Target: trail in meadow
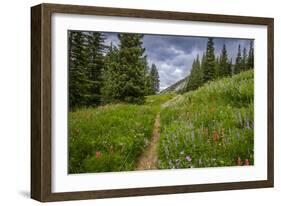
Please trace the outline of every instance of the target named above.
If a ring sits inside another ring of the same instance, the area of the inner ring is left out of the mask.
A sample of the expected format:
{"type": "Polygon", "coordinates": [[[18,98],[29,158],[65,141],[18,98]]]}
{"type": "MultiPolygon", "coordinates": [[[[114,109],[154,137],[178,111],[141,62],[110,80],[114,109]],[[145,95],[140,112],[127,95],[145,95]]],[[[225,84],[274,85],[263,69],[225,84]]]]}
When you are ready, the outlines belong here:
{"type": "MultiPolygon", "coordinates": [[[[136,170],[142,170],[157,169],[157,165],[158,155],[157,148],[158,142],[160,135],[160,111],[156,116],[151,141],[149,145],[143,153],[140,158],[138,163],[137,164],[136,170]]],[[[177,96],[168,101],[163,104],[162,103],[162,108],[164,108],[170,106],[183,99],[182,95],[177,95],[177,96]]]]}
{"type": "Polygon", "coordinates": [[[150,144],[143,153],[140,158],[138,163],[137,164],[136,170],[142,170],[153,169],[157,169],[157,156],[158,156],[157,152],[157,148],[158,140],[160,136],[160,112],[156,115],[153,132],[150,144]]]}

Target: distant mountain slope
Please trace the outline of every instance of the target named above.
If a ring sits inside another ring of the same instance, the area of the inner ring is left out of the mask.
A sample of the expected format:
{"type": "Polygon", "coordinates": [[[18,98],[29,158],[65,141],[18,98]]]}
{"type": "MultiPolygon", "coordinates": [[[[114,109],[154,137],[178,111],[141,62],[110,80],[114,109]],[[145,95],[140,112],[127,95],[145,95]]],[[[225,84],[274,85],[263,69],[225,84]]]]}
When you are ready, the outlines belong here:
{"type": "Polygon", "coordinates": [[[161,91],[160,94],[166,94],[164,93],[174,92],[178,93],[182,92],[185,87],[188,80],[188,76],[186,77],[185,78],[180,80],[172,85],[161,91]]]}

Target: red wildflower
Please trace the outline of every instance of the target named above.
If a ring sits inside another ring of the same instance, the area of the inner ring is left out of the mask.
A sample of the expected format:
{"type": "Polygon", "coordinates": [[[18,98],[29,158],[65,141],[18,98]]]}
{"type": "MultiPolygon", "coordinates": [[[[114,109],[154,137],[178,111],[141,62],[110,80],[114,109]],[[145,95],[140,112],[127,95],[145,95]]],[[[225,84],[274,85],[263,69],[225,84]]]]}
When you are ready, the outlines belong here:
{"type": "Polygon", "coordinates": [[[218,141],[219,137],[218,132],[215,130],[213,133],[213,140],[214,142],[218,141]]]}
{"type": "Polygon", "coordinates": [[[102,155],[100,151],[96,151],[95,155],[97,157],[95,158],[100,158],[102,155]]]}
{"type": "Polygon", "coordinates": [[[239,156],[237,160],[237,165],[240,166],[244,165],[243,164],[243,162],[239,156]]]}
{"type": "Polygon", "coordinates": [[[246,166],[250,165],[250,161],[247,159],[245,159],[245,165],[248,165],[246,166]]]}

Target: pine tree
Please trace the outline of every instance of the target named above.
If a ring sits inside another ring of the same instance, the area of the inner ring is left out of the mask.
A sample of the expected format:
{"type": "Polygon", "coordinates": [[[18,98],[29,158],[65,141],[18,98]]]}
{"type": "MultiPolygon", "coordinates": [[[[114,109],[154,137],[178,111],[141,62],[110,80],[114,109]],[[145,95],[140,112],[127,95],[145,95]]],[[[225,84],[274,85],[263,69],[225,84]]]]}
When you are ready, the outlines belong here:
{"type": "Polygon", "coordinates": [[[102,78],[102,74],[104,67],[104,58],[103,54],[105,49],[104,40],[105,39],[104,35],[100,32],[87,32],[86,37],[87,61],[88,76],[90,81],[89,96],[88,106],[96,106],[100,104],[101,102],[101,98],[102,78]]]}
{"type": "Polygon", "coordinates": [[[185,90],[188,91],[195,90],[202,85],[202,75],[201,66],[199,58],[199,55],[197,55],[197,57],[193,62],[191,71],[188,79],[187,82],[185,90]]]}
{"type": "Polygon", "coordinates": [[[120,100],[121,98],[120,88],[122,71],[120,66],[120,62],[119,51],[117,47],[112,45],[112,42],[108,49],[107,53],[105,57],[105,64],[104,71],[102,77],[104,83],[102,89],[101,88],[102,98],[102,103],[104,104],[120,100]]]}
{"type": "Polygon", "coordinates": [[[90,82],[87,75],[87,61],[85,53],[86,53],[85,46],[85,36],[82,32],[74,31],[69,31],[69,67],[69,104],[70,110],[72,110],[78,107],[84,106],[87,104],[89,96],[88,94],[88,90],[90,85],[90,82]]]}
{"type": "Polygon", "coordinates": [[[155,64],[152,64],[150,73],[151,83],[151,89],[152,93],[150,94],[157,94],[155,93],[159,92],[159,85],[160,87],[159,83],[160,83],[158,71],[155,64]]]}
{"type": "Polygon", "coordinates": [[[215,78],[220,78],[220,74],[221,76],[220,71],[220,66],[221,56],[217,56],[215,59],[215,77],[213,78],[217,79],[215,78]]]}
{"type": "Polygon", "coordinates": [[[223,46],[220,57],[219,70],[219,77],[221,77],[230,76],[231,74],[231,67],[229,66],[228,57],[228,56],[225,44],[223,44],[223,46]]]}
{"type": "Polygon", "coordinates": [[[238,50],[238,51],[235,64],[234,69],[234,74],[237,74],[242,71],[242,62],[241,51],[241,47],[239,43],[238,50]]]}
{"type": "Polygon", "coordinates": [[[215,77],[215,60],[214,47],[213,38],[208,38],[208,40],[206,52],[206,61],[203,68],[203,81],[205,82],[213,80],[215,77]]]}
{"type": "Polygon", "coordinates": [[[254,67],[254,55],[253,40],[252,42],[251,40],[250,45],[248,56],[248,62],[247,60],[248,67],[249,69],[253,69],[254,67]]]}
{"type": "Polygon", "coordinates": [[[245,48],[243,49],[242,62],[241,63],[242,71],[244,71],[248,70],[248,62],[247,49],[245,48]]]}
{"type": "Polygon", "coordinates": [[[142,46],[142,41],[143,35],[137,34],[118,34],[118,36],[120,43],[118,51],[114,48],[112,52],[107,55],[106,76],[105,74],[106,81],[110,81],[103,88],[104,99],[107,101],[123,101],[133,103],[143,103],[145,94],[145,74],[146,66],[143,60],[143,55],[145,50],[142,46]]]}
{"type": "Polygon", "coordinates": [[[144,81],[145,87],[145,94],[146,96],[149,95],[153,94],[152,87],[152,82],[150,74],[151,69],[148,64],[146,57],[146,55],[143,59],[145,67],[145,83],[144,81]]]}

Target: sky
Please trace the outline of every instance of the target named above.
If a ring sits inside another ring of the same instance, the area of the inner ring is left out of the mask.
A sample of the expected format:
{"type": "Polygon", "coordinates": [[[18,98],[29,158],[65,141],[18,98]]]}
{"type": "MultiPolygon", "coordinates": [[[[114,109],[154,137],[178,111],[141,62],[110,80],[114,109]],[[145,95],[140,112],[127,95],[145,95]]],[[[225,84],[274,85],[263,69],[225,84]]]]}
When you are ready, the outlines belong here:
{"type": "MultiPolygon", "coordinates": [[[[157,66],[160,79],[160,91],[166,88],[189,75],[192,65],[193,60],[199,55],[201,58],[206,49],[208,37],[175,36],[165,35],[153,35],[145,34],[143,40],[143,44],[149,65],[153,63],[157,66]]],[[[213,38],[214,42],[215,52],[216,55],[220,55],[223,44],[225,44],[228,53],[228,57],[232,59],[233,64],[237,54],[238,46],[240,43],[242,51],[244,47],[248,50],[250,45],[251,40],[245,39],[221,38],[213,38]]],[[[116,47],[119,43],[116,33],[105,33],[106,38],[105,43],[109,45],[112,42],[116,47]]]]}

